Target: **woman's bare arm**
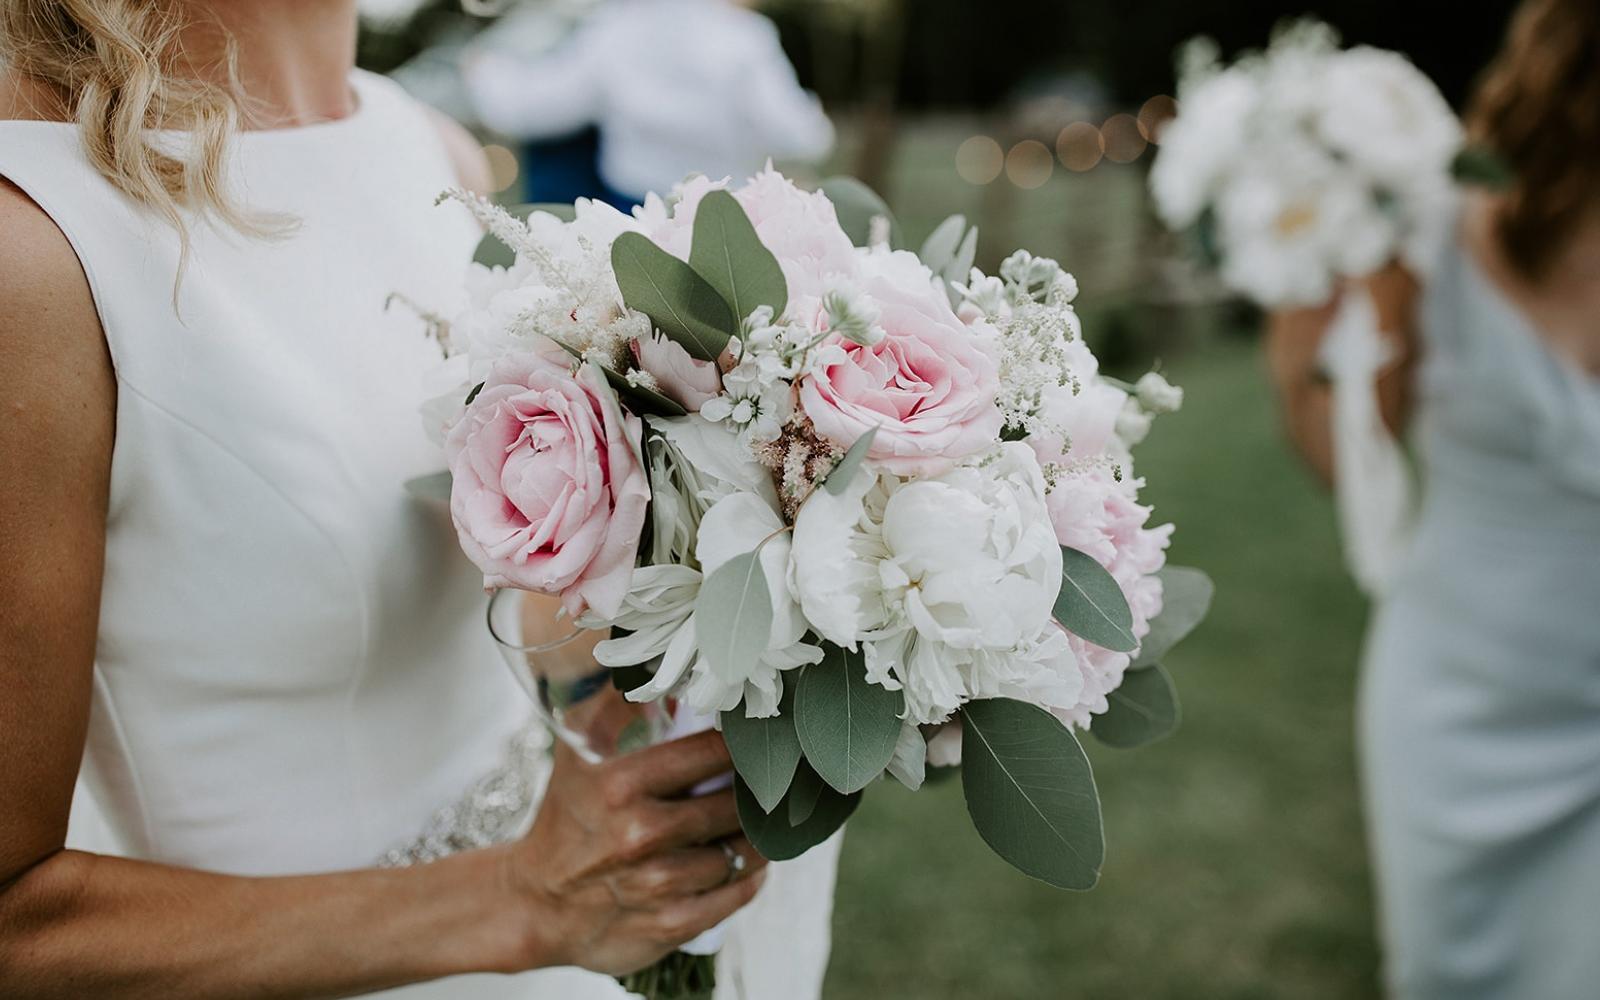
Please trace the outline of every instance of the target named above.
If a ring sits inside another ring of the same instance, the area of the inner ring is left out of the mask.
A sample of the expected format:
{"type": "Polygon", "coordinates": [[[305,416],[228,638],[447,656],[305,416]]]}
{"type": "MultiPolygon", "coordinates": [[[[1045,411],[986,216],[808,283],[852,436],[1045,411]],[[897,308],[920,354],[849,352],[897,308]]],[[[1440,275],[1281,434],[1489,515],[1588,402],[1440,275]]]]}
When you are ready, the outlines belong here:
{"type": "MultiPolygon", "coordinates": [[[[1331,386],[1323,375],[1319,359],[1322,342],[1337,311],[1337,301],[1315,308],[1279,310],[1269,315],[1265,341],[1267,363],[1288,436],[1298,452],[1325,485],[1332,485],[1335,475],[1331,413],[1331,386]]],[[[1397,356],[1379,376],[1377,388],[1379,408],[1389,429],[1399,437],[1409,421],[1416,357],[1415,306],[1419,286],[1410,273],[1395,264],[1361,282],[1377,304],[1380,329],[1393,338],[1397,356]]]]}
{"type": "MultiPolygon", "coordinates": [[[[729,866],[714,841],[739,829],[730,793],[683,800],[677,793],[729,766],[726,750],[714,732],[591,768],[562,753],[534,830],[524,842],[465,854],[419,868],[284,878],[240,878],[64,850],[65,830],[87,722],[103,561],[116,386],[86,281],[70,245],[47,217],[14,187],[0,183],[0,408],[0,770],[0,994],[8,998],[291,998],[353,995],[450,974],[576,964],[612,973],[642,967],[749,901],[760,879],[725,882],[729,866]]],[[[745,841],[735,841],[757,870],[762,866],[745,841]]]]}

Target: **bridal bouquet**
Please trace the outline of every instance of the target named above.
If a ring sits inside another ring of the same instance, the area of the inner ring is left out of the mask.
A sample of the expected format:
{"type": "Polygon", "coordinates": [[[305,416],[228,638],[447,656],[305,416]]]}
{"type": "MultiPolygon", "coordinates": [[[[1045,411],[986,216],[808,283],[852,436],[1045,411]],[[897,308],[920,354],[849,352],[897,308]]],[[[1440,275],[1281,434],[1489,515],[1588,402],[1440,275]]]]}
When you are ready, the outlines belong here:
{"type": "Polygon", "coordinates": [[[917,789],[930,766],[961,764],[970,818],[991,847],[1020,870],[1057,886],[1086,890],[1096,882],[1103,852],[1098,795],[1075,729],[1127,747],[1165,735],[1177,722],[1177,702],[1160,658],[1204,616],[1211,585],[1199,571],[1163,567],[1171,526],[1149,528],[1129,450],[1154,414],[1178,408],[1182,393],[1155,373],[1128,387],[1103,376],[1080,335],[1075,280],[1053,261],[1018,251],[991,276],[972,268],[976,236],[958,216],[939,228],[918,253],[893,248],[889,213],[854,181],[808,193],[770,169],[740,188],[692,178],[668,202],[653,196],[631,218],[597,202],[518,219],[472,196],[456,193],[516,256],[508,267],[473,267],[470,307],[439,330],[449,391],[425,408],[452,471],[450,506],[464,551],[483,570],[487,586],[554,595],[575,625],[604,634],[594,654],[634,702],[668,699],[717,720],[736,763],[736,794],[745,833],[767,858],[791,859],[835,833],[882,774],[917,789]]]}
{"type": "Polygon", "coordinates": [[[1322,23],[1301,20],[1276,34],[1268,48],[1224,68],[1218,63],[1216,45],[1198,38],[1186,48],[1180,69],[1178,117],[1165,128],[1150,180],[1157,210],[1169,227],[1193,231],[1229,286],[1267,307],[1318,305],[1332,297],[1341,278],[1367,276],[1396,259],[1423,273],[1454,219],[1452,168],[1463,145],[1462,128],[1438,89],[1401,54],[1368,47],[1340,49],[1337,33],[1322,23]]]}

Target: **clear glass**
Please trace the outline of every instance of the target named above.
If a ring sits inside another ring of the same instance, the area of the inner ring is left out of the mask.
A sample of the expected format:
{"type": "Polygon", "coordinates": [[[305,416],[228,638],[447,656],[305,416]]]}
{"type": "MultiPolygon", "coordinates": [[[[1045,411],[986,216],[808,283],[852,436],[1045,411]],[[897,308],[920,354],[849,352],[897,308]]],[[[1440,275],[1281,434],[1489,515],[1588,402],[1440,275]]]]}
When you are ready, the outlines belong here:
{"type": "MultiPolygon", "coordinates": [[[[556,612],[559,606],[553,599],[509,588],[496,591],[489,599],[487,626],[510,670],[557,737],[592,763],[661,742],[680,732],[674,723],[675,700],[666,698],[646,704],[630,703],[612,682],[612,672],[596,663],[593,647],[606,636],[601,631],[579,629],[556,612]]],[[[617,980],[628,991],[647,1000],[711,1000],[715,986],[715,950],[721,944],[719,931],[713,944],[694,953],[679,950],[650,967],[617,980]]]]}
{"type": "Polygon", "coordinates": [[[578,629],[570,620],[556,616],[559,606],[552,598],[512,589],[500,589],[492,595],[488,609],[488,628],[513,675],[557,736],[592,763],[663,741],[673,732],[671,698],[645,704],[629,703],[611,681],[611,671],[597,664],[592,650],[606,636],[601,631],[578,629]]]}

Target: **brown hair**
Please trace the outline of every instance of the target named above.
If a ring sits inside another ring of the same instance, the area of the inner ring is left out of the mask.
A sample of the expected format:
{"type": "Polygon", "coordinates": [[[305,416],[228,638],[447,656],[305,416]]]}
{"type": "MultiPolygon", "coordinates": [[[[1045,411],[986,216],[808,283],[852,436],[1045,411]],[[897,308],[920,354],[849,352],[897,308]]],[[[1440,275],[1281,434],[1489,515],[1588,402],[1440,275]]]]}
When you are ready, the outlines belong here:
{"type": "Polygon", "coordinates": [[[1588,213],[1600,203],[1600,0],[1524,0],[1514,15],[1503,47],[1480,81],[1467,116],[1473,140],[1500,158],[1514,177],[1496,220],[1496,235],[1509,262],[1525,277],[1536,281],[1548,272],[1588,213]]]}
{"type": "Polygon", "coordinates": [[[258,218],[239,209],[226,194],[224,167],[228,142],[239,125],[240,103],[230,44],[218,83],[170,70],[180,56],[176,46],[181,25],[174,4],[155,0],[0,0],[0,55],[16,72],[48,85],[59,94],[78,127],[89,161],[120,191],[164,216],[178,231],[186,259],[189,239],[185,213],[209,216],[246,233],[266,235],[280,225],[273,218],[258,218]],[[187,143],[156,142],[151,129],[173,130],[187,135],[187,143]]]}

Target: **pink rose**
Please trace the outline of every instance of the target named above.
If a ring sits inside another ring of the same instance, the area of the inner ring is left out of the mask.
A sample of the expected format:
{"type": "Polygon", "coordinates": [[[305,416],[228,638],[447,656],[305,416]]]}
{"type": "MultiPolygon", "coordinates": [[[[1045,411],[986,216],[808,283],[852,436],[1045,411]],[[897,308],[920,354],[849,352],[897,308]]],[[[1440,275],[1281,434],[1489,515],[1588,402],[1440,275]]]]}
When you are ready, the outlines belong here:
{"type": "Polygon", "coordinates": [[[871,348],[836,338],[819,351],[816,369],[800,382],[800,404],[821,435],[845,449],[873,427],[879,428],[867,456],[896,475],[937,475],[961,459],[993,447],[1002,428],[1002,416],[994,401],[999,388],[996,363],[985,350],[986,327],[968,327],[954,314],[944,293],[931,285],[929,273],[907,253],[864,256],[860,288],[877,303],[885,337],[871,348]]]}
{"type": "Polygon", "coordinates": [[[682,346],[661,334],[653,333],[634,339],[631,343],[633,354],[640,368],[654,377],[662,393],[692,412],[698,412],[703,404],[720,394],[722,387],[721,372],[717,364],[696,359],[682,346]]]}
{"type": "Polygon", "coordinates": [[[451,509],[464,551],[484,571],[486,587],[507,586],[560,596],[567,611],[575,616],[589,609],[608,618],[618,613],[630,582],[650,493],[637,450],[643,432],[639,418],[624,414],[603,375],[591,364],[572,373],[565,359],[531,352],[497,361],[485,385],[446,439],[446,452],[453,477],[451,509]]]}

